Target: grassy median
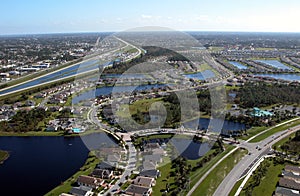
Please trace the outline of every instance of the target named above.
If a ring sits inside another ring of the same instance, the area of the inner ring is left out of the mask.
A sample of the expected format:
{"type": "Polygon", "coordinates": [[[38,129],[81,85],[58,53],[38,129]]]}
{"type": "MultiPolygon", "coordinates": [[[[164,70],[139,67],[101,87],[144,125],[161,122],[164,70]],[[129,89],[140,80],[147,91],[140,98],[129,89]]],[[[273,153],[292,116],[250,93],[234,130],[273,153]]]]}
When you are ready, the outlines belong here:
{"type": "Polygon", "coordinates": [[[243,149],[238,149],[219,164],[204,180],[197,188],[193,193],[192,195],[196,196],[203,195],[213,195],[213,194],[219,185],[227,175],[240,160],[247,154],[247,150],[243,149]]]}

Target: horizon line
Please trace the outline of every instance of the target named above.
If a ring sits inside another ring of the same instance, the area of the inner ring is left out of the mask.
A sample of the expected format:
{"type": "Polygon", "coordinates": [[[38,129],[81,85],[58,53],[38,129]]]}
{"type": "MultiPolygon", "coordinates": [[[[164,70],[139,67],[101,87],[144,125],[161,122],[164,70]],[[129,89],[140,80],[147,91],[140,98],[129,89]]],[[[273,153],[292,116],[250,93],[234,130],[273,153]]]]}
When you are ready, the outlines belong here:
{"type": "MultiPolygon", "coordinates": [[[[40,35],[49,35],[70,34],[80,34],[99,33],[112,33],[131,32],[167,32],[169,31],[134,31],[122,30],[118,31],[116,30],[114,31],[106,30],[102,31],[78,31],[58,32],[46,32],[26,33],[8,33],[0,34],[0,37],[11,36],[21,36],[40,35]]],[[[300,34],[300,31],[258,31],[252,30],[254,31],[235,30],[173,30],[171,28],[169,32],[186,32],[186,33],[193,32],[198,32],[217,33],[277,33],[296,34],[300,34]]]]}

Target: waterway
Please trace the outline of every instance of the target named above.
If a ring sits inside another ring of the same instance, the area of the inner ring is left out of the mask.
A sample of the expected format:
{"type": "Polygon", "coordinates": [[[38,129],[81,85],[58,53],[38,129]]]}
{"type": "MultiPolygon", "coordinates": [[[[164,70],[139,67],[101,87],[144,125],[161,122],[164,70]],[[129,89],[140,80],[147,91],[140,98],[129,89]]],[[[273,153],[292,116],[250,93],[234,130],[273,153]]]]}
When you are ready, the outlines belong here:
{"type": "Polygon", "coordinates": [[[272,78],[285,80],[290,81],[300,81],[300,74],[258,74],[254,76],[256,76],[272,77],[272,78]]]}
{"type": "Polygon", "coordinates": [[[91,134],[93,135],[84,136],[83,140],[79,137],[0,137],[0,149],[8,151],[10,153],[10,157],[0,166],[0,187],[1,191],[0,195],[23,195],[38,196],[43,195],[63,182],[79,170],[79,169],[84,163],[88,155],[89,149],[100,149],[105,146],[116,146],[118,145],[104,133],[91,134]]]}
{"type": "Polygon", "coordinates": [[[25,88],[27,88],[38,84],[42,84],[48,82],[52,80],[64,78],[88,71],[93,70],[97,71],[98,66],[99,68],[98,60],[90,60],[79,64],[77,64],[68,68],[50,74],[33,80],[8,89],[0,91],[0,95],[25,88]]]}

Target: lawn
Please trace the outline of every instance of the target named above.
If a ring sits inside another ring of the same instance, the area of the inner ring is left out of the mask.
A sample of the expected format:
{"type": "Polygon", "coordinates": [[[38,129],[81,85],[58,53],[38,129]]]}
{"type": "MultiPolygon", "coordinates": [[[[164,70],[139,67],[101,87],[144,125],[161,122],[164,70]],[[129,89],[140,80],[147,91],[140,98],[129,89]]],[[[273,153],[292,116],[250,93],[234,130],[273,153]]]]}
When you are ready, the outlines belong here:
{"type": "MultiPolygon", "coordinates": [[[[225,151],[219,154],[210,161],[203,166],[203,167],[199,169],[194,172],[191,173],[191,178],[190,187],[193,187],[206,172],[214,165],[223,157],[235,147],[233,146],[227,146],[225,151]]],[[[209,154],[213,152],[212,151],[211,149],[205,156],[198,159],[198,161],[204,158],[209,154]]],[[[193,164],[192,162],[191,164],[193,164]]]]}
{"type": "MultiPolygon", "coordinates": [[[[164,190],[166,187],[167,182],[170,186],[171,191],[172,189],[172,183],[174,183],[174,177],[170,177],[169,175],[172,170],[171,167],[171,162],[168,163],[158,168],[161,172],[161,176],[157,179],[156,186],[153,187],[153,194],[154,196],[158,196],[162,195],[161,190],[164,190]]],[[[204,166],[199,169],[195,171],[191,171],[190,176],[191,181],[190,183],[190,187],[191,187],[197,183],[197,182],[209,169],[212,166],[226,154],[234,148],[233,146],[227,146],[226,150],[216,156],[210,161],[204,164],[204,166]]],[[[213,153],[216,150],[214,149],[209,150],[204,156],[196,160],[188,160],[188,164],[192,165],[192,167],[196,165],[196,163],[208,156],[208,155],[213,153]]]]}
{"type": "Polygon", "coordinates": [[[42,131],[37,132],[37,131],[21,132],[6,132],[0,131],[0,136],[63,136],[63,131],[52,132],[42,131]]]}
{"type": "Polygon", "coordinates": [[[281,148],[280,147],[288,141],[291,139],[289,138],[294,138],[296,134],[297,133],[293,133],[293,134],[287,136],[282,139],[273,145],[272,148],[278,150],[276,151],[281,151],[281,148]]]}
{"type": "Polygon", "coordinates": [[[169,177],[170,173],[172,169],[171,168],[171,162],[170,162],[165,165],[161,167],[158,168],[161,173],[161,176],[156,180],[156,184],[153,188],[153,192],[152,195],[155,196],[160,196],[162,195],[161,190],[166,188],[166,185],[168,182],[170,186],[173,182],[174,184],[174,177],[169,177]]]}
{"type": "MultiPolygon", "coordinates": [[[[267,169],[266,175],[262,178],[260,183],[259,186],[254,187],[251,195],[254,196],[268,195],[272,195],[276,188],[277,183],[279,180],[279,175],[281,174],[283,167],[284,169],[284,164],[280,164],[274,165],[273,161],[271,159],[267,159],[264,161],[268,161],[270,164],[270,165],[267,169]]],[[[244,187],[246,187],[248,183],[249,183],[254,180],[252,175],[249,180],[247,182],[244,187]]],[[[243,189],[242,192],[239,194],[242,196],[246,195],[246,193],[243,189]]]]}
{"type": "Polygon", "coordinates": [[[229,194],[229,196],[234,196],[239,187],[242,183],[244,179],[243,177],[241,180],[240,178],[239,182],[238,180],[232,189],[229,194]]]}
{"type": "Polygon", "coordinates": [[[250,138],[255,135],[256,135],[261,132],[265,130],[267,128],[265,127],[254,127],[250,128],[248,131],[247,129],[247,134],[249,135],[244,135],[238,138],[245,140],[249,139],[250,138]]]}
{"type": "Polygon", "coordinates": [[[197,188],[193,193],[192,195],[198,196],[199,195],[213,195],[213,194],[219,185],[227,175],[240,160],[247,154],[247,150],[241,149],[239,149],[230,155],[217,166],[204,180],[197,188]]]}
{"type": "Polygon", "coordinates": [[[287,129],[295,126],[300,124],[300,120],[297,120],[292,122],[276,127],[271,129],[260,135],[259,135],[248,142],[253,143],[259,142],[272,135],[276,133],[287,129]]]}
{"type": "Polygon", "coordinates": [[[88,175],[92,172],[95,167],[100,161],[94,154],[94,152],[90,152],[88,158],[83,166],[81,167],[79,171],[72,176],[61,184],[46,194],[46,196],[56,196],[61,194],[62,193],[67,193],[71,190],[72,186],[73,183],[76,182],[77,178],[81,175],[88,175]]]}

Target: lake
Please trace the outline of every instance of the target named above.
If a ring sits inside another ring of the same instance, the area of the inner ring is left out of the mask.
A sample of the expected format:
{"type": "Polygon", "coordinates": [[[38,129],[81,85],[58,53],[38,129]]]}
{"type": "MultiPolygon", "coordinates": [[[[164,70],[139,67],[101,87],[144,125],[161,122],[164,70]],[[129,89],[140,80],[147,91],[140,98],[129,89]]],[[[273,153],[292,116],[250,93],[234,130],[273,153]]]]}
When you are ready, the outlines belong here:
{"type": "Polygon", "coordinates": [[[238,62],[234,61],[229,61],[227,62],[234,66],[238,68],[239,69],[248,69],[248,67],[238,62]]]}
{"type": "Polygon", "coordinates": [[[113,92],[116,93],[132,92],[135,90],[139,91],[144,90],[155,88],[157,88],[166,86],[168,85],[162,84],[151,84],[153,85],[148,85],[130,86],[108,86],[102,87],[95,89],[90,90],[82,93],[77,96],[73,97],[72,102],[74,104],[76,104],[82,101],[95,98],[97,96],[104,95],[108,95],[113,92]]]}
{"type": "Polygon", "coordinates": [[[188,74],[184,74],[184,76],[188,78],[200,80],[204,80],[209,79],[215,77],[215,75],[213,71],[209,70],[204,70],[206,71],[196,73],[188,74]]]}
{"type": "Polygon", "coordinates": [[[191,139],[176,138],[172,138],[169,142],[171,142],[175,147],[179,154],[187,159],[191,160],[195,160],[201,157],[207,153],[211,148],[207,142],[203,143],[199,142],[195,142],[191,139]]]}
{"type": "Polygon", "coordinates": [[[290,81],[300,81],[300,74],[257,74],[254,76],[258,76],[271,77],[276,79],[280,79],[290,81]]]}
{"type": "Polygon", "coordinates": [[[43,195],[51,190],[67,179],[79,170],[80,167],[84,164],[90,149],[98,149],[104,146],[117,146],[117,144],[113,141],[105,133],[99,133],[86,136],[84,136],[82,140],[81,137],[0,137],[0,149],[5,150],[10,152],[10,157],[0,167],[0,181],[1,195],[23,195],[38,196],[43,195]]]}
{"type": "Polygon", "coordinates": [[[284,69],[291,70],[293,69],[283,64],[277,60],[254,60],[257,62],[263,63],[270,66],[280,69],[284,69]]]}

